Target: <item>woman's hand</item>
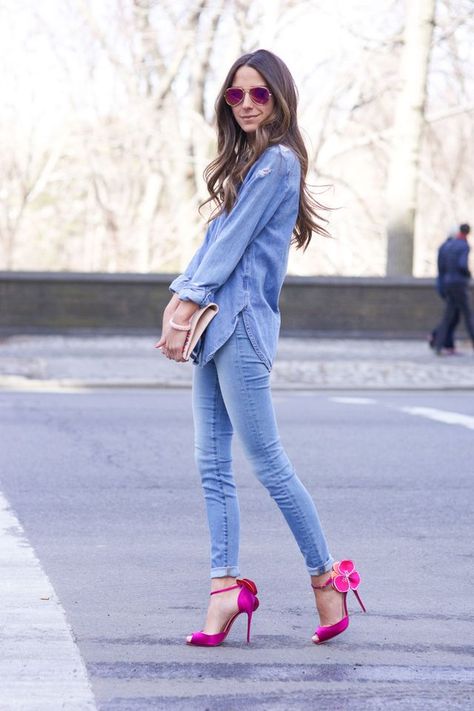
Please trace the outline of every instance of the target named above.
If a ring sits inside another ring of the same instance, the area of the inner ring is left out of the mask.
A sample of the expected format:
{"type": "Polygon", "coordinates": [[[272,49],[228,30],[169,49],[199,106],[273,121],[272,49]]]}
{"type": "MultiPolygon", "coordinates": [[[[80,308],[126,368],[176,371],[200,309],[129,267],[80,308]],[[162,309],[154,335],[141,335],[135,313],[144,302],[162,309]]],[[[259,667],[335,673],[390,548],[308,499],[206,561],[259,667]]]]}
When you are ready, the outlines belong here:
{"type": "Polygon", "coordinates": [[[184,347],[190,331],[184,331],[173,329],[170,323],[171,318],[180,325],[188,325],[192,314],[200,307],[193,302],[181,302],[175,294],[170,301],[163,314],[162,333],[160,339],[156,344],[155,347],[161,350],[166,357],[177,362],[184,362],[183,353],[184,347]]]}
{"type": "Polygon", "coordinates": [[[162,319],[162,323],[161,336],[159,340],[155,345],[155,348],[161,349],[164,355],[168,354],[162,350],[165,345],[167,337],[170,335],[171,328],[169,322],[179,305],[179,300],[177,296],[173,295],[168,304],[164,310],[162,319]]]}
{"type": "Polygon", "coordinates": [[[183,352],[186,340],[189,334],[189,331],[178,331],[174,329],[168,324],[166,328],[163,329],[162,335],[155,347],[160,348],[163,354],[169,359],[179,362],[185,362],[183,356],[183,352]]]}
{"type": "Polygon", "coordinates": [[[168,358],[180,362],[184,362],[182,355],[187,337],[189,333],[188,331],[182,331],[173,329],[169,322],[176,312],[176,308],[172,310],[167,308],[164,312],[163,317],[161,337],[154,347],[161,350],[162,354],[168,358]]]}

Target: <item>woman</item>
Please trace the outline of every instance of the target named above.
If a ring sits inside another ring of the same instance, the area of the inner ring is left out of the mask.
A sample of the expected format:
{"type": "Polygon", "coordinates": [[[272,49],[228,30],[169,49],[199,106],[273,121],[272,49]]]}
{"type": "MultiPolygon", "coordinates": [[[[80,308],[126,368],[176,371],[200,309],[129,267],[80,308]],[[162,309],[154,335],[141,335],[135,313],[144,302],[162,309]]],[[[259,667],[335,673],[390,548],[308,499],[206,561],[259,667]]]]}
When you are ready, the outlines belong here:
{"type": "Polygon", "coordinates": [[[157,345],[167,357],[180,363],[190,319],[196,309],[215,301],[220,309],[193,354],[193,413],[195,429],[195,453],[205,495],[211,540],[211,595],[204,629],[186,638],[189,645],[216,646],[224,640],[239,613],[247,613],[249,638],[251,615],[258,608],[257,590],[253,581],[239,578],[239,509],[231,463],[231,441],[234,428],[240,437],[257,477],[278,504],[303,554],[314,591],[320,624],[312,639],[318,644],[342,632],[348,625],[346,592],[357,587],[360,579],[350,560],[336,564],[329,552],[314,503],[294,471],[280,442],[270,394],[270,372],[277,345],[280,322],[278,303],[293,234],[297,247],[307,247],[313,231],[325,235],[316,210],[319,206],[306,190],[307,155],[297,123],[297,95],[289,69],[277,56],[263,49],[238,58],[231,68],[217,99],[218,155],[205,172],[210,198],[217,206],[217,214],[210,222],[205,239],[184,273],[169,285],[174,294],[164,312],[162,336],[157,345]]]}

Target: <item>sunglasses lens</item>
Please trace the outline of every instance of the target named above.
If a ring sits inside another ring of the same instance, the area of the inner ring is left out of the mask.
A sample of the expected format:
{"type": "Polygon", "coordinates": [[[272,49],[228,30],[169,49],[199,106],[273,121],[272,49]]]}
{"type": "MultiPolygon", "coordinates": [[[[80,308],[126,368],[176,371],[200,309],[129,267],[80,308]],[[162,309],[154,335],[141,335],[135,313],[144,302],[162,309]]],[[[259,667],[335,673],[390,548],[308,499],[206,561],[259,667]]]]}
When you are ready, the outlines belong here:
{"type": "Polygon", "coordinates": [[[265,104],[269,101],[270,97],[270,93],[267,87],[255,87],[250,90],[250,95],[253,101],[258,104],[265,104]]]}
{"type": "Polygon", "coordinates": [[[229,106],[235,106],[239,104],[243,100],[244,94],[243,90],[240,88],[231,88],[226,89],[224,97],[229,106]]]}

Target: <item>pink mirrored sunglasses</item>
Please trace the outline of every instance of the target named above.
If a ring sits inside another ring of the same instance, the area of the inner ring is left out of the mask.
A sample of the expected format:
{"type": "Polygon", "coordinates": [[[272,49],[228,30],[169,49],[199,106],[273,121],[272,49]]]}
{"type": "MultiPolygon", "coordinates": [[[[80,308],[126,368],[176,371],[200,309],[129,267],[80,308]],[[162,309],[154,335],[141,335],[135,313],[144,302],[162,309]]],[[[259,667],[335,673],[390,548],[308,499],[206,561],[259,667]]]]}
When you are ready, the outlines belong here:
{"type": "Polygon", "coordinates": [[[234,107],[242,103],[247,93],[248,93],[253,103],[261,105],[265,105],[270,99],[272,95],[269,89],[264,86],[251,87],[247,92],[242,87],[231,87],[226,90],[224,94],[225,101],[229,106],[234,107]]]}

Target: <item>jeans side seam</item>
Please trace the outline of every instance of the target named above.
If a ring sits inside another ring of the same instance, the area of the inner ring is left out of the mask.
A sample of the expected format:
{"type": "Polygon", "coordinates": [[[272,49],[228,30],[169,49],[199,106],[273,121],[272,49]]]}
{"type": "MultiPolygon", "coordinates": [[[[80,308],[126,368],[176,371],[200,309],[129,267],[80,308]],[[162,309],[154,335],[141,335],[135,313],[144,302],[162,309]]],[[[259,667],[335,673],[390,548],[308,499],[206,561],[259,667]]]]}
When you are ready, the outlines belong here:
{"type": "Polygon", "coordinates": [[[212,435],[214,458],[214,464],[223,503],[224,515],[223,537],[224,543],[224,567],[228,568],[228,522],[227,499],[225,495],[220,468],[219,464],[217,438],[216,431],[217,405],[219,394],[219,388],[220,388],[216,370],[213,410],[212,429],[212,435]]]}

